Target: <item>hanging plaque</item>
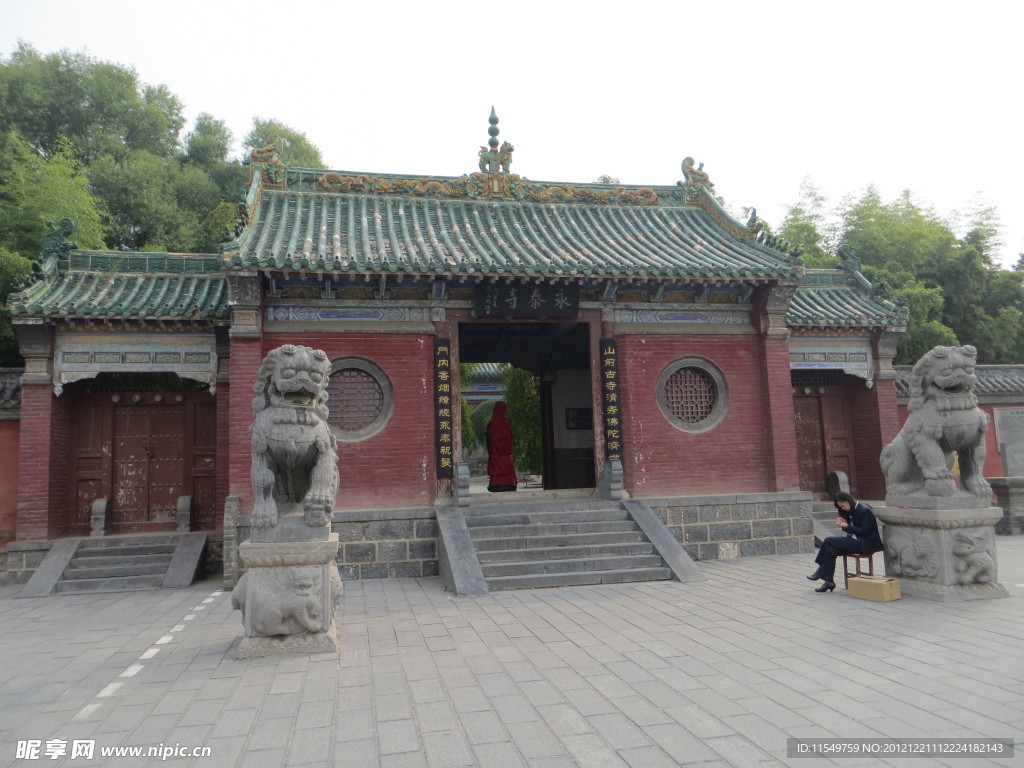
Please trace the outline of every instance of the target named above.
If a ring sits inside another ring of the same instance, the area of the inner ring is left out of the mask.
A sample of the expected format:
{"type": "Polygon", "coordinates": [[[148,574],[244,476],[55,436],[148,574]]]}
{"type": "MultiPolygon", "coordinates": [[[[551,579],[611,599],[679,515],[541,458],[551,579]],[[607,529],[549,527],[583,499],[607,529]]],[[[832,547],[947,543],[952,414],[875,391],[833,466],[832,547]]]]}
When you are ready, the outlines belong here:
{"type": "Polygon", "coordinates": [[[579,313],[579,285],[574,283],[562,284],[536,283],[515,280],[510,282],[481,283],[477,288],[475,304],[476,317],[539,317],[576,318],[579,313]]]}

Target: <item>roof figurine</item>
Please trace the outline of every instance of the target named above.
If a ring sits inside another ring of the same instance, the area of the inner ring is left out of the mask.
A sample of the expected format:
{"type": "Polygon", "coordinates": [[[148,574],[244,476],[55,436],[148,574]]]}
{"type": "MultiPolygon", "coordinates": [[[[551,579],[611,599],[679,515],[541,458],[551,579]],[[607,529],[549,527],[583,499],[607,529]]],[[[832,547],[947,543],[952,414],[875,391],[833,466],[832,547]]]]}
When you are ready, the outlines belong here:
{"type": "Polygon", "coordinates": [[[268,144],[264,147],[252,149],[249,159],[253,166],[260,165],[264,183],[275,186],[282,185],[284,172],[289,166],[281,160],[281,154],[286,142],[280,136],[274,135],[269,138],[268,144]]]}

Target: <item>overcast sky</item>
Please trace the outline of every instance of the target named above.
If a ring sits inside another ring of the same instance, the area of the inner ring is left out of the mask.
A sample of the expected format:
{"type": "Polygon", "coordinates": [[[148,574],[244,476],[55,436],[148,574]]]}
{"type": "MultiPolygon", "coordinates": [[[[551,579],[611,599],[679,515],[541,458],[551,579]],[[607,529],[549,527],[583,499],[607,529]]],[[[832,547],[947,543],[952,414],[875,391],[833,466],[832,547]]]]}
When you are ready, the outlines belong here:
{"type": "Polygon", "coordinates": [[[517,0],[505,4],[440,0],[245,1],[0,0],[0,56],[7,58],[20,38],[44,53],[67,48],[135,68],[144,83],[164,84],[184,102],[189,123],[203,110],[226,122],[240,140],[256,115],[279,120],[306,134],[333,170],[455,176],[477,170],[477,150],[487,142],[487,119],[493,103],[500,119],[501,137],[516,147],[511,171],[537,181],[589,182],[606,173],[634,185],[673,184],[681,178],[680,163],[688,155],[700,162],[736,216],[747,205],[776,227],[807,176],[834,204],[874,183],[887,202],[907,188],[943,216],[968,211],[978,198],[996,206],[1004,227],[1003,264],[1010,266],[1024,247],[1024,162],[1020,113],[1022,6],[1012,0],[847,2],[634,0],[623,3],[517,0]]]}

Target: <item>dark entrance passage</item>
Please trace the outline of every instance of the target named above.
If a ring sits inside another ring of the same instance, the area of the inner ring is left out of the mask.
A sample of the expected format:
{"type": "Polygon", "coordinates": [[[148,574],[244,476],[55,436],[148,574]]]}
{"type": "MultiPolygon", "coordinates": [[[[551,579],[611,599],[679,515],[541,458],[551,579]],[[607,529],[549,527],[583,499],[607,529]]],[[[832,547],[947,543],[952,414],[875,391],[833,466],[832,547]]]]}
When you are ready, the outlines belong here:
{"type": "Polygon", "coordinates": [[[595,487],[594,441],[590,371],[589,324],[583,323],[532,322],[482,322],[460,324],[459,353],[461,363],[506,363],[531,373],[537,381],[540,398],[539,414],[543,488],[548,489],[595,487]]]}

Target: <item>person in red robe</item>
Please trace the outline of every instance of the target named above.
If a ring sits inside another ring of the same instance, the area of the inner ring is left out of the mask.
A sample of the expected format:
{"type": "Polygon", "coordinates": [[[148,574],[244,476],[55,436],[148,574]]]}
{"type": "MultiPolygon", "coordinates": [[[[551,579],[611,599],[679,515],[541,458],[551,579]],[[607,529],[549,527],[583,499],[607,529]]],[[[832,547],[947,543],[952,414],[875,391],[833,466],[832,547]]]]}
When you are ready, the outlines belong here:
{"type": "Polygon", "coordinates": [[[515,491],[517,487],[517,478],[512,458],[514,443],[514,437],[506,417],[507,407],[506,402],[500,401],[495,405],[492,417],[486,429],[486,443],[488,454],[488,465],[487,469],[490,480],[488,491],[493,492],[515,491]]]}

